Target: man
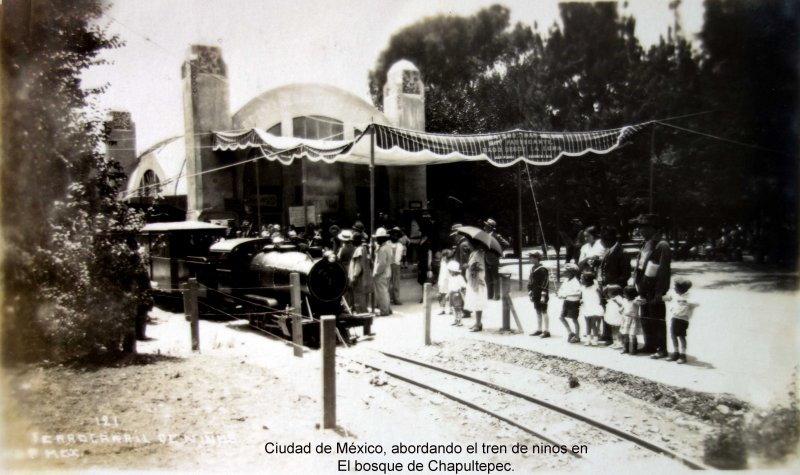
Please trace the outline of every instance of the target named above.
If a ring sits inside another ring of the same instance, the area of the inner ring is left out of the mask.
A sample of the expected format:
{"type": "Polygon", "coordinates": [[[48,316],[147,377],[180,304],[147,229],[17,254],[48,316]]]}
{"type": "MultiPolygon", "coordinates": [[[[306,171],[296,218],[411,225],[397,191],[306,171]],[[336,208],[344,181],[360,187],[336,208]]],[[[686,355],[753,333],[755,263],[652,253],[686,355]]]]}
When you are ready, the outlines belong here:
{"type": "MultiPolygon", "coordinates": [[[[457,232],[462,226],[462,224],[458,223],[451,226],[451,234],[453,255],[452,259],[458,263],[462,273],[462,276],[466,277],[466,271],[468,267],[470,253],[473,251],[466,236],[457,232]]],[[[471,318],[471,312],[464,308],[463,313],[463,318],[471,318]]]]}
{"type": "Polygon", "coordinates": [[[387,316],[392,314],[390,303],[389,286],[392,273],[392,263],[394,259],[394,250],[387,233],[384,228],[378,228],[375,233],[374,237],[379,246],[376,255],[373,273],[373,278],[375,294],[375,303],[379,310],[379,316],[387,316]]]}
{"type": "Polygon", "coordinates": [[[531,336],[539,336],[542,338],[546,338],[550,337],[549,328],[548,304],[549,298],[549,271],[541,263],[542,254],[537,250],[528,254],[533,265],[529,276],[528,287],[528,294],[533,304],[537,317],[537,331],[531,334],[531,336]]]}
{"type": "Polygon", "coordinates": [[[661,236],[662,223],[657,215],[647,214],[639,217],[631,222],[637,225],[645,242],[640,251],[633,273],[634,284],[639,294],[639,298],[642,303],[641,314],[645,345],[642,351],[654,353],[651,358],[656,359],[667,357],[666,336],[666,310],[663,297],[670,288],[671,268],[670,246],[661,236]]]}
{"type": "MultiPolygon", "coordinates": [[[[500,300],[499,255],[491,251],[485,253],[486,276],[488,292],[488,299],[500,300]]],[[[490,218],[484,221],[483,230],[496,239],[503,248],[508,247],[510,243],[496,232],[496,222],[490,218]]]]}
{"type": "Polygon", "coordinates": [[[402,230],[398,227],[394,227],[390,232],[390,238],[393,251],[393,257],[391,265],[391,278],[390,291],[391,303],[394,305],[402,305],[399,299],[400,287],[401,267],[405,252],[405,247],[400,240],[403,234],[402,230]]]}
{"type": "MultiPolygon", "coordinates": [[[[598,286],[602,296],[605,296],[605,288],[610,285],[617,285],[624,289],[627,284],[631,274],[631,269],[630,260],[625,254],[621,244],[618,241],[617,228],[612,226],[606,226],[601,233],[600,242],[602,246],[606,250],[600,259],[597,275],[598,286]]],[[[603,332],[601,340],[609,345],[613,343],[613,339],[608,325],[603,325],[603,332]]],[[[605,307],[605,297],[603,297],[603,303],[605,307]]]]}

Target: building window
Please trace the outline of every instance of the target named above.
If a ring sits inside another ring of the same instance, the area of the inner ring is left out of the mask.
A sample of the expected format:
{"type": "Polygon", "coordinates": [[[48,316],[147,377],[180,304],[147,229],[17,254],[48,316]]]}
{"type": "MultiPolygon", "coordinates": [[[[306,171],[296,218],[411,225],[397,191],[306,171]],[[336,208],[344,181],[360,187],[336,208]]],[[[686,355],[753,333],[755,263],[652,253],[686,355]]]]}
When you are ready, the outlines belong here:
{"type": "Polygon", "coordinates": [[[144,174],[140,182],[139,197],[154,197],[160,194],[161,192],[160,180],[153,170],[147,170],[144,174]]]}
{"type": "Polygon", "coordinates": [[[338,120],[321,116],[306,116],[293,118],[293,136],[299,138],[325,140],[343,140],[343,123],[338,120]]]}

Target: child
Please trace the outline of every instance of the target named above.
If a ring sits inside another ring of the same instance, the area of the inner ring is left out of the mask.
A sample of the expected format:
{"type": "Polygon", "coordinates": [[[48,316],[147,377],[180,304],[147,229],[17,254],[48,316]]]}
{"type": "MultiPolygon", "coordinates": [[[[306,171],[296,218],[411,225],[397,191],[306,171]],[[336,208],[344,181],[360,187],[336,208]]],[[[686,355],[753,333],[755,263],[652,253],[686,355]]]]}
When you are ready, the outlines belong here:
{"type": "Polygon", "coordinates": [[[622,289],[619,285],[609,285],[605,287],[606,306],[604,316],[604,322],[610,329],[612,335],[613,343],[610,347],[612,349],[622,349],[623,345],[620,338],[620,327],[622,323],[622,313],[624,306],[623,304],[622,289]]]}
{"type": "Polygon", "coordinates": [[[567,342],[574,343],[580,342],[580,326],[578,321],[581,293],[581,288],[577,278],[579,273],[578,268],[575,264],[570,263],[565,266],[566,281],[562,284],[557,293],[558,298],[564,299],[560,320],[568,332],[568,337],[567,342]],[[575,329],[574,333],[567,322],[567,318],[573,321],[575,329]]]}
{"type": "Polygon", "coordinates": [[[548,288],[549,284],[549,271],[541,263],[542,254],[538,251],[528,253],[533,265],[529,276],[528,289],[528,294],[533,304],[537,317],[537,331],[531,334],[531,336],[539,336],[542,338],[547,338],[551,336],[549,332],[549,317],[547,312],[548,308],[549,294],[548,288]]]}
{"type": "Polygon", "coordinates": [[[678,365],[687,363],[686,356],[686,335],[690,320],[694,310],[698,305],[693,300],[689,293],[692,283],[689,279],[679,278],[674,281],[674,292],[670,292],[665,296],[664,300],[670,302],[669,308],[670,322],[670,330],[674,352],[666,361],[677,361],[678,365]]]}
{"type": "Polygon", "coordinates": [[[437,282],[438,298],[440,309],[439,315],[444,315],[446,312],[446,308],[448,300],[449,289],[448,282],[450,273],[448,266],[452,256],[452,251],[448,249],[442,251],[441,255],[439,271],[437,282]]]}
{"type": "Polygon", "coordinates": [[[586,319],[587,327],[587,341],[583,344],[586,346],[597,346],[599,333],[600,323],[603,317],[604,310],[601,304],[600,294],[597,285],[594,280],[594,274],[590,272],[584,272],[581,276],[581,300],[580,315],[586,319]]]}
{"type": "Polygon", "coordinates": [[[451,307],[454,313],[454,319],[453,326],[462,326],[461,320],[462,320],[464,300],[464,294],[466,290],[467,284],[461,273],[460,265],[457,261],[453,260],[448,263],[447,268],[450,274],[448,278],[448,290],[451,307]]]}
{"type": "Polygon", "coordinates": [[[634,286],[626,286],[623,290],[624,302],[623,300],[622,323],[620,331],[623,336],[623,345],[622,354],[628,353],[635,356],[638,352],[638,345],[637,336],[642,335],[641,319],[639,312],[640,307],[643,301],[637,298],[638,294],[634,286]]]}

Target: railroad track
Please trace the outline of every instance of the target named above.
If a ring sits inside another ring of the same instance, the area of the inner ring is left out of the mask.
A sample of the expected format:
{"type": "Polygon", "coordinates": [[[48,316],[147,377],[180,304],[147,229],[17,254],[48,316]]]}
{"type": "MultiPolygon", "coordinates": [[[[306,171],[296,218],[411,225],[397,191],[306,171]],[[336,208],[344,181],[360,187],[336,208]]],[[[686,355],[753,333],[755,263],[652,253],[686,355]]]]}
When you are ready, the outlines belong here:
{"type": "MultiPolygon", "coordinates": [[[[414,374],[419,375],[420,368],[455,378],[460,381],[465,381],[527,402],[561,415],[569,419],[580,422],[622,440],[630,442],[648,451],[673,459],[692,469],[703,470],[711,468],[698,461],[678,453],[667,447],[642,438],[635,434],[625,431],[571,410],[503,386],[452,370],[393,353],[375,350],[391,360],[398,361],[416,370],[414,374]]],[[[477,411],[481,412],[519,429],[554,446],[570,445],[559,440],[554,436],[523,424],[477,403],[458,395],[453,391],[422,381],[420,377],[406,375],[402,370],[392,369],[389,364],[382,367],[377,364],[357,361],[367,367],[383,372],[392,377],[424,389],[438,393],[445,397],[477,411]]],[[[580,454],[567,451],[569,455],[580,458],[580,454]]]]}

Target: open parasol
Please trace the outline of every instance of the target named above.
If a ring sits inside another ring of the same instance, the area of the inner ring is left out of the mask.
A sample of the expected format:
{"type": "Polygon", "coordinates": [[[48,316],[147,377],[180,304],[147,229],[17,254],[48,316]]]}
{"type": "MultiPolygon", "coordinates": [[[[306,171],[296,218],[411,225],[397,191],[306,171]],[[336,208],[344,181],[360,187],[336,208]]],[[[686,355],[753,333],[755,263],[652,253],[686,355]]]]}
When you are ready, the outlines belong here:
{"type": "Polygon", "coordinates": [[[502,248],[500,244],[496,239],[486,232],[476,227],[470,226],[462,226],[455,231],[483,244],[487,249],[496,253],[502,257],[502,248]]]}

